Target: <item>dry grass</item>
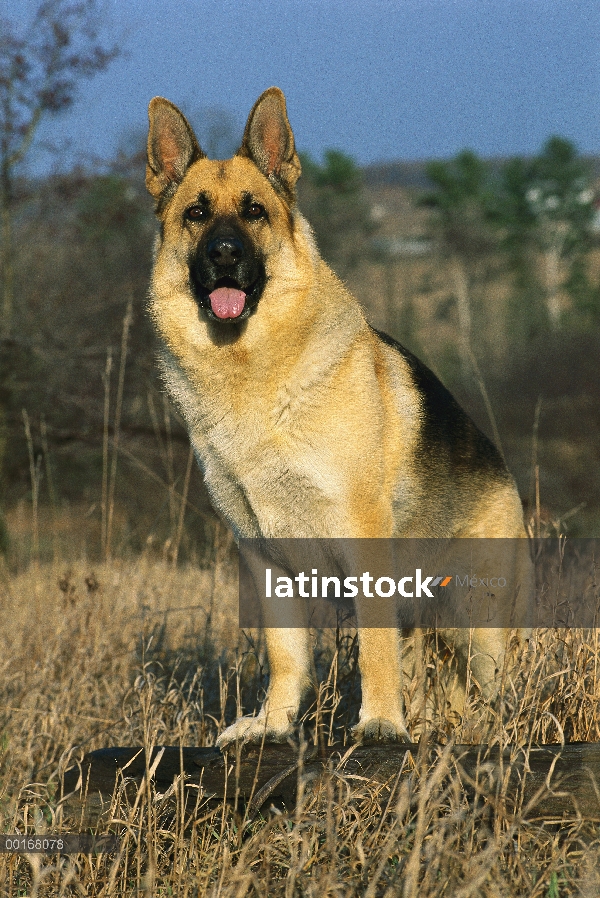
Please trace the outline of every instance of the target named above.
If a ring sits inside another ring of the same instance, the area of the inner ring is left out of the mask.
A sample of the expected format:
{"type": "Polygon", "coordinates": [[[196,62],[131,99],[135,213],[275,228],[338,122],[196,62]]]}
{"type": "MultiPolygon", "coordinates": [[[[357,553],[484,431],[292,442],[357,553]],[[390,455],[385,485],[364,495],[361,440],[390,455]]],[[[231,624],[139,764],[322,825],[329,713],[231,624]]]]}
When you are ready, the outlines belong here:
{"type": "MultiPolygon", "coordinates": [[[[110,810],[93,825],[119,834],[121,848],[116,854],[55,856],[0,854],[2,895],[42,895],[320,896],[533,896],[600,895],[600,827],[587,820],[549,824],[535,819],[535,808],[523,807],[517,795],[500,795],[492,802],[468,798],[446,754],[432,763],[408,761],[401,777],[386,787],[334,772],[314,785],[301,781],[297,808],[250,820],[241,809],[210,800],[200,789],[193,803],[177,789],[162,797],[144,783],[136,796],[117,788],[110,810]]],[[[109,745],[209,745],[242,705],[251,711],[265,682],[264,653],[256,634],[238,634],[236,574],[230,560],[204,572],[140,558],[90,567],[89,563],[34,565],[19,573],[1,572],[0,605],[6,625],[2,632],[1,773],[0,832],[75,832],[90,824],[56,801],[61,772],[85,752],[109,745]]],[[[487,716],[474,699],[469,727],[458,731],[457,738],[518,743],[600,740],[598,633],[571,630],[542,632],[520,660],[521,673],[514,682],[507,677],[504,699],[505,719],[487,716]]],[[[344,738],[357,712],[358,685],[352,634],[316,638],[316,671],[326,681],[316,702],[306,708],[305,733],[314,740],[316,724],[329,737],[344,738]]],[[[437,653],[432,647],[427,662],[432,688],[439,688],[437,653]]],[[[416,683],[406,683],[408,701],[418,708],[416,683]]],[[[452,729],[441,717],[440,728],[452,729]]]]}

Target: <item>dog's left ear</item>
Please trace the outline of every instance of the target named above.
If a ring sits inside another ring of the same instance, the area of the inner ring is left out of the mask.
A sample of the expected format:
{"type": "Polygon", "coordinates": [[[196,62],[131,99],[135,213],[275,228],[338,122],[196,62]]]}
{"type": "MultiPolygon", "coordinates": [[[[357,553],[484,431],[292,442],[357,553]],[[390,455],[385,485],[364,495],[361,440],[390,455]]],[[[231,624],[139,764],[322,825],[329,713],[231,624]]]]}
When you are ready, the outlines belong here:
{"type": "Polygon", "coordinates": [[[149,107],[149,129],[147,151],[146,188],[156,200],[164,200],[173,194],[192,162],[205,157],[187,120],[176,106],[164,98],[156,97],[151,100],[149,107]]]}
{"type": "Polygon", "coordinates": [[[270,180],[276,190],[284,195],[289,202],[295,200],[295,185],[301,173],[301,164],[295,149],[293,133],[287,116],[284,93],[278,87],[271,87],[260,96],[251,111],[246,126],[241,146],[236,155],[252,159],[261,172],[270,180]]]}

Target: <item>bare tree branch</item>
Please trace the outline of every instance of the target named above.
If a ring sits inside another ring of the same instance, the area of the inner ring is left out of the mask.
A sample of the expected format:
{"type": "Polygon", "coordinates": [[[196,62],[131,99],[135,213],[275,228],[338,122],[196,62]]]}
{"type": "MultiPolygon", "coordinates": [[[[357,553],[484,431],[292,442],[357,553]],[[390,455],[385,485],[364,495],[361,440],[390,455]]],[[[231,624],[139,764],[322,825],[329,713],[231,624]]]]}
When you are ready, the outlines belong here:
{"type": "Polygon", "coordinates": [[[73,104],[81,81],[103,71],[119,54],[119,48],[104,41],[98,0],[42,0],[30,25],[23,31],[12,20],[0,19],[0,217],[2,222],[0,252],[0,288],[2,292],[2,330],[4,337],[10,334],[13,304],[12,245],[12,214],[14,202],[14,185],[16,170],[28,154],[39,127],[45,117],[61,113],[73,104]]]}

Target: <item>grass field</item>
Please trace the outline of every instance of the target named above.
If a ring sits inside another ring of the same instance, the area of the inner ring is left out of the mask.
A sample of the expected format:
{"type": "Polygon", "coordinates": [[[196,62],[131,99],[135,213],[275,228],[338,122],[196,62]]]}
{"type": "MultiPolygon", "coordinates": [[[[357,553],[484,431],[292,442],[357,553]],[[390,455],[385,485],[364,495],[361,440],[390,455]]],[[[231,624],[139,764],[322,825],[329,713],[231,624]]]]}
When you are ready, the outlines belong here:
{"type": "MultiPolygon", "coordinates": [[[[445,754],[426,766],[407,761],[401,778],[385,787],[333,771],[314,784],[300,782],[297,806],[250,819],[241,808],[210,800],[199,790],[195,802],[183,803],[179,789],[163,796],[144,785],[136,796],[117,789],[110,811],[92,823],[95,830],[119,834],[118,853],[68,856],[0,854],[1,893],[7,896],[269,896],[404,896],[533,896],[600,896],[600,824],[585,819],[539,820],[534,806],[523,806],[520,796],[503,790],[491,800],[469,799],[445,754]]],[[[170,564],[144,555],[93,565],[82,559],[0,569],[1,647],[0,832],[34,834],[85,831],[91,820],[57,800],[61,773],[87,751],[111,745],[209,745],[240,709],[252,712],[266,683],[264,648],[258,633],[240,633],[237,627],[237,573],[230,544],[222,531],[217,563],[204,570],[170,564]]],[[[524,744],[568,740],[600,741],[600,670],[597,631],[539,631],[529,648],[517,658],[517,674],[506,678],[501,705],[495,714],[486,713],[473,695],[467,722],[455,732],[442,713],[437,728],[459,741],[524,744]]],[[[317,738],[345,740],[358,712],[359,689],[353,633],[315,634],[316,673],[324,685],[305,702],[304,731],[309,743],[317,738]]],[[[405,695],[413,726],[420,712],[418,683],[407,681],[405,695]]],[[[440,659],[432,647],[425,661],[431,690],[444,688],[436,673],[440,659]]]]}

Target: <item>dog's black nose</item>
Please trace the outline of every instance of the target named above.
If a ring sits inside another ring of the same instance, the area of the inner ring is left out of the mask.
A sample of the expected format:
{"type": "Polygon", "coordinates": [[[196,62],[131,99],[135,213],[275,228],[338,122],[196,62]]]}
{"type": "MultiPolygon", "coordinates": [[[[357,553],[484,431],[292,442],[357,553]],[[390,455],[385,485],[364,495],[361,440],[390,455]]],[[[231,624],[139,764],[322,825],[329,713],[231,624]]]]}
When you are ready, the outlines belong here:
{"type": "Polygon", "coordinates": [[[243,246],[240,240],[232,236],[217,237],[210,241],[207,247],[207,253],[209,258],[215,265],[225,267],[231,266],[239,262],[243,254],[243,246]]]}

